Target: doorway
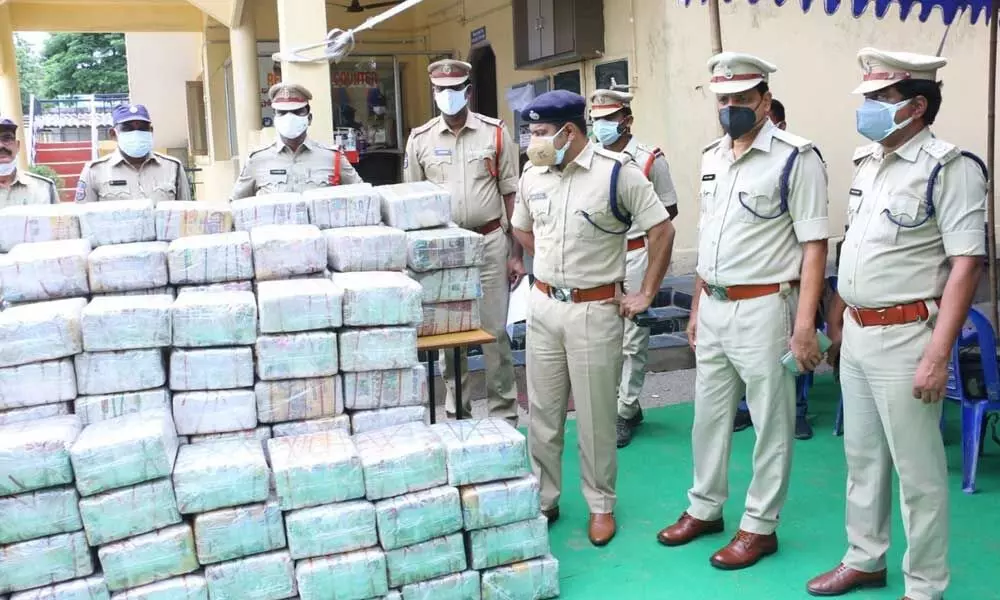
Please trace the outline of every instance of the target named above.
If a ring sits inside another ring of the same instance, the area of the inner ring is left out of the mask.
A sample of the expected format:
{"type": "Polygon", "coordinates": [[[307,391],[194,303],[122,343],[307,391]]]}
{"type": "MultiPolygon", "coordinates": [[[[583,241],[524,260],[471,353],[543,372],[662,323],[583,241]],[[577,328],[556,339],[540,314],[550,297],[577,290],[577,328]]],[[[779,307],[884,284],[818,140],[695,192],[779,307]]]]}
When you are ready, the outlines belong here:
{"type": "Polygon", "coordinates": [[[469,62],[472,66],[472,80],[473,86],[472,107],[474,111],[489,117],[495,118],[499,117],[497,82],[496,57],[492,48],[488,43],[471,49],[469,62]]]}

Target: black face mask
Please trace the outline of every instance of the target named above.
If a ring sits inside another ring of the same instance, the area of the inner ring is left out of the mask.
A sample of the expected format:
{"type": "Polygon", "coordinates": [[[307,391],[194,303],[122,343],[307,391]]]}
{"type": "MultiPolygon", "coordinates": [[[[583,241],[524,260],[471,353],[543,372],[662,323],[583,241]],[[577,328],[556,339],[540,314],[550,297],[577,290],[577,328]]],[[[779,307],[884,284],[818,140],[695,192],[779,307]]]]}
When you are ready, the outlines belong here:
{"type": "Polygon", "coordinates": [[[720,110],[719,115],[720,123],[725,133],[729,135],[731,139],[735,140],[740,138],[753,130],[758,121],[756,113],[754,108],[742,106],[726,106],[720,110]]]}

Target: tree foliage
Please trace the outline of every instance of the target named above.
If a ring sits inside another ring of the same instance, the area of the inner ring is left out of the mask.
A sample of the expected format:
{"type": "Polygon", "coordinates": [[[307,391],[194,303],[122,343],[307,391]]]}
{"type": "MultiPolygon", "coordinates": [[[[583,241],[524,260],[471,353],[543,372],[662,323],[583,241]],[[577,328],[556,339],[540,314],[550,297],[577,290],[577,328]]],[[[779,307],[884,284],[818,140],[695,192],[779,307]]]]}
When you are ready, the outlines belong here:
{"type": "Polygon", "coordinates": [[[32,93],[38,95],[40,91],[41,76],[41,59],[30,44],[19,35],[15,34],[15,40],[16,62],[19,75],[19,80],[22,109],[26,114],[32,93]]]}
{"type": "Polygon", "coordinates": [[[128,82],[124,33],[55,33],[45,40],[42,55],[40,92],[43,97],[54,98],[64,95],[79,94],[128,93],[128,82]]]}

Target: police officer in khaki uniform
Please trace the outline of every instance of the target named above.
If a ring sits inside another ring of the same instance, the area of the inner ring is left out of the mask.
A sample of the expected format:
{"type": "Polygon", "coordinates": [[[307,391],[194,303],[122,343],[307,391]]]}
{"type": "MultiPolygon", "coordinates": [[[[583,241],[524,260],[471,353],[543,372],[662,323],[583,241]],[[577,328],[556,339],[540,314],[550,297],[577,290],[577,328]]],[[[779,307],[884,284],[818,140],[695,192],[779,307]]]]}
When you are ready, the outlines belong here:
{"type": "Polygon", "coordinates": [[[586,99],[574,93],[559,90],[540,95],[522,111],[533,136],[527,152],[532,164],[522,172],[512,224],[517,237],[534,258],[535,282],[530,294],[527,321],[526,371],[529,401],[529,448],[535,473],[539,478],[542,511],[551,522],[558,518],[558,503],[562,487],[561,459],[568,399],[571,392],[576,408],[583,493],[591,511],[587,535],[594,545],[606,545],[615,534],[615,485],[617,473],[615,435],[616,393],[622,369],[623,317],[631,318],[649,308],[669,264],[674,234],[666,209],[641,171],[628,157],[604,149],[586,139],[586,99]],[[641,288],[624,295],[626,245],[624,237],[632,224],[647,235],[649,263],[641,288]],[[613,198],[610,185],[617,170],[617,184],[613,198]]]}
{"type": "Polygon", "coordinates": [[[18,125],[10,118],[0,118],[0,208],[17,205],[58,203],[58,197],[54,182],[47,178],[17,168],[16,159],[22,145],[16,135],[18,125]]]}
{"type": "MultiPolygon", "coordinates": [[[[848,200],[848,229],[842,249],[836,296],[828,320],[831,340],[840,344],[839,361],[844,410],[844,443],[847,462],[847,551],[839,567],[808,582],[807,589],[812,595],[839,595],[858,588],[886,586],[886,555],[890,542],[893,466],[898,474],[901,510],[908,548],[902,560],[906,600],[941,600],[949,583],[948,551],[949,517],[947,466],[939,423],[952,346],[964,323],[979,279],[985,247],[986,180],[982,164],[931,133],[942,99],[935,72],[947,63],[943,58],[865,48],[857,54],[864,79],[855,92],[866,97],[857,114],[858,133],[875,142],[854,152],[855,169],[848,200]]],[[[836,363],[836,344],[830,355],[836,363]]]]}
{"type": "Polygon", "coordinates": [[[86,165],[81,174],[77,185],[75,202],[145,199],[156,201],[188,201],[192,199],[190,185],[182,164],[179,160],[153,151],[153,127],[148,110],[141,104],[124,104],[113,108],[112,115],[114,127],[108,135],[117,142],[117,150],[86,165]]]}
{"type": "MultiPolygon", "coordinates": [[[[513,424],[517,421],[517,394],[512,357],[506,326],[510,290],[524,274],[521,246],[509,238],[509,219],[513,211],[518,178],[516,148],[502,121],[469,111],[471,64],[454,60],[442,60],[429,65],[428,70],[437,105],[442,114],[412,131],[406,146],[404,177],[407,182],[429,180],[450,190],[452,220],[461,227],[477,232],[485,237],[485,259],[480,271],[483,294],[480,304],[483,328],[497,338],[497,342],[482,346],[486,367],[487,404],[490,416],[504,418],[513,424]]],[[[451,417],[456,414],[453,359],[450,353],[445,353],[446,410],[451,417]]],[[[467,394],[463,398],[462,414],[471,415],[470,400],[467,394]]],[[[462,368],[462,388],[468,390],[468,369],[462,368]]]]}
{"type": "MultiPolygon", "coordinates": [[[[631,106],[633,95],[627,92],[598,89],[591,96],[590,114],[593,121],[593,133],[598,143],[608,150],[628,154],[653,184],[655,192],[667,210],[672,221],[678,213],[676,193],[667,161],[660,150],[642,144],[630,133],[633,120],[631,106]]],[[[639,398],[644,384],[650,334],[650,329],[637,326],[632,320],[626,320],[624,336],[624,364],[618,396],[617,445],[621,449],[629,444],[636,429],[643,419],[639,398]]],[[[625,292],[640,290],[648,263],[644,232],[633,225],[627,235],[627,246],[625,292]]]]}
{"type": "Polygon", "coordinates": [[[231,201],[260,194],[283,192],[299,192],[322,187],[345,184],[364,183],[344,154],[335,148],[308,138],[307,131],[312,119],[309,102],[312,98],[311,93],[301,85],[282,82],[271,87],[268,93],[275,115],[274,122],[279,138],[274,143],[250,153],[234,186],[231,201]]]}
{"type": "Polygon", "coordinates": [[[824,285],[828,238],[827,177],[823,163],[810,142],[776,127],[768,117],[771,95],[767,83],[776,66],[751,55],[726,52],[709,59],[710,89],[716,94],[721,124],[726,135],[704,149],[701,171],[699,249],[695,295],[687,335],[697,357],[693,442],[694,481],[689,493],[689,507],[675,524],[659,532],[658,541],[669,546],[683,545],[705,534],[723,532],[722,507],[728,496],[728,471],[734,414],[740,397],[745,391],[757,436],[753,457],[754,474],[746,498],[746,508],[739,530],[728,545],[711,557],[711,565],[727,570],[744,568],[777,551],[777,519],[786,497],[792,455],[795,414],[795,375],[780,362],[790,348],[801,371],[814,369],[822,359],[815,330],[815,316],[824,285]]]}

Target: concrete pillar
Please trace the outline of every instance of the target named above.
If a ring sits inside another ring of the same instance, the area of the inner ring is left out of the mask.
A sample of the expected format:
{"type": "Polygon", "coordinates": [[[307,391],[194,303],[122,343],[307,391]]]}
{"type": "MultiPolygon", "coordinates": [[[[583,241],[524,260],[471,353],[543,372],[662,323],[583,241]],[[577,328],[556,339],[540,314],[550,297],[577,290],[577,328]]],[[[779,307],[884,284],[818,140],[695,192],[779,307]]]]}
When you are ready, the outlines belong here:
{"type": "MultiPolygon", "coordinates": [[[[329,62],[309,63],[286,62],[282,61],[282,81],[301,84],[312,93],[311,109],[313,114],[313,121],[309,131],[309,136],[321,142],[329,144],[333,142],[333,119],[329,62]]],[[[328,31],[325,0],[277,0],[277,9],[280,51],[286,52],[299,47],[318,43],[324,40],[328,31]]],[[[312,50],[306,56],[313,56],[320,50],[312,50]]]]}
{"type": "Polygon", "coordinates": [[[260,87],[267,84],[259,81],[255,16],[251,7],[245,7],[241,21],[238,27],[231,28],[229,34],[233,74],[235,124],[240,160],[245,160],[251,150],[250,142],[252,138],[251,131],[256,131],[262,128],[262,119],[259,93],[260,87]]]}
{"type": "Polygon", "coordinates": [[[9,4],[4,2],[0,7],[0,113],[14,120],[19,126],[18,130],[22,148],[17,159],[18,169],[27,169],[30,150],[28,143],[29,132],[25,131],[19,84],[19,78],[16,62],[16,54],[14,42],[14,33],[11,22],[9,4]]]}

